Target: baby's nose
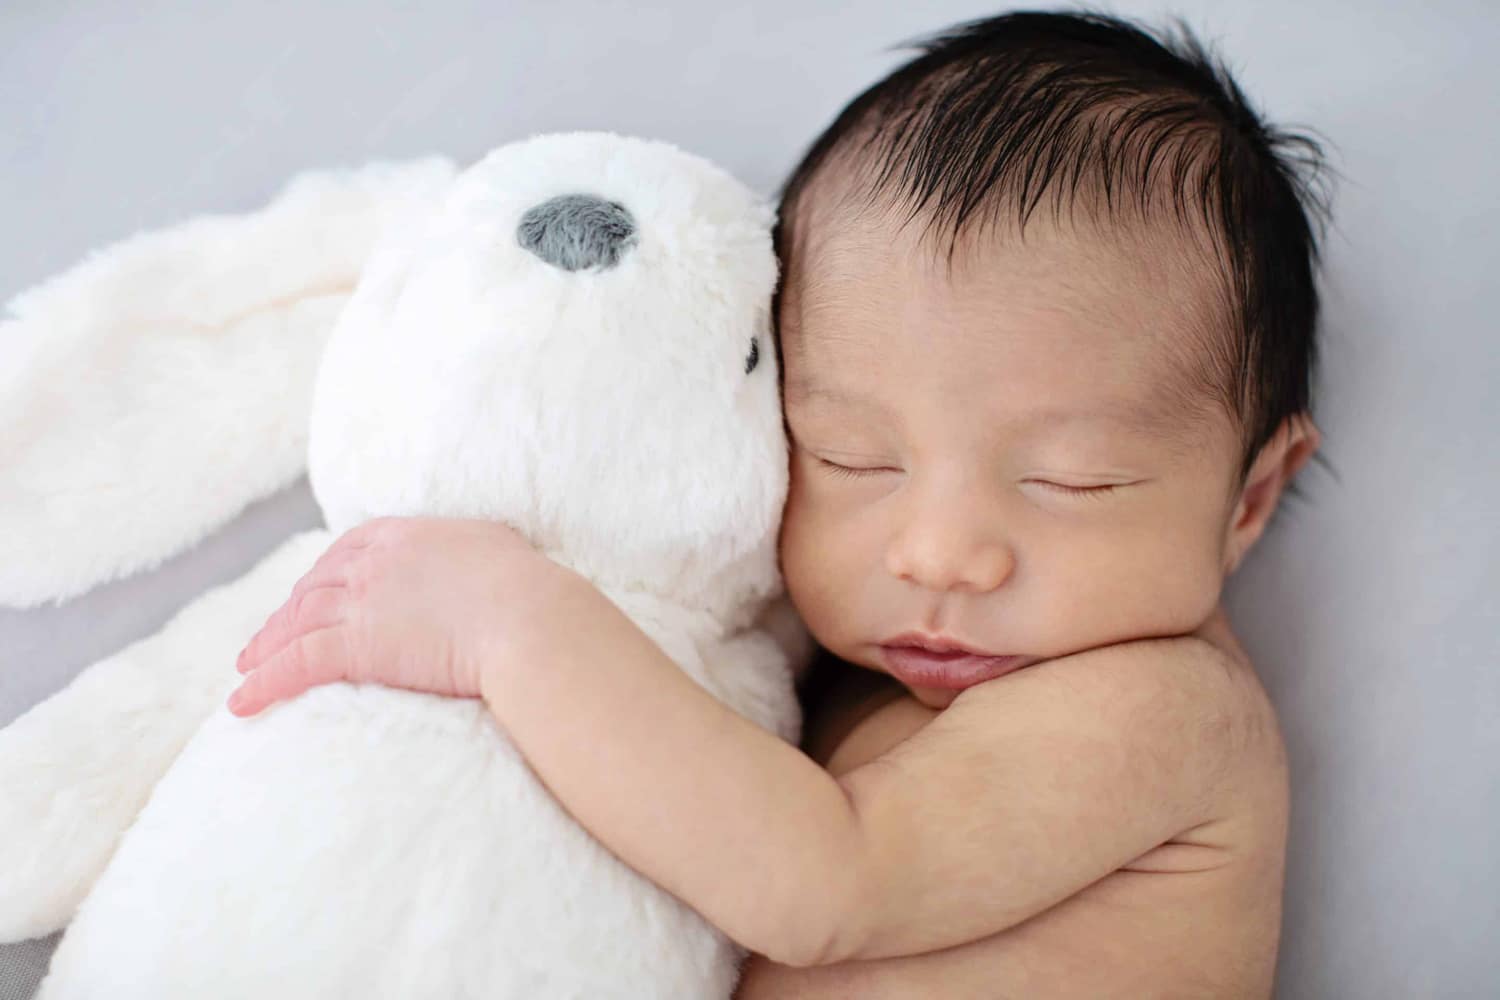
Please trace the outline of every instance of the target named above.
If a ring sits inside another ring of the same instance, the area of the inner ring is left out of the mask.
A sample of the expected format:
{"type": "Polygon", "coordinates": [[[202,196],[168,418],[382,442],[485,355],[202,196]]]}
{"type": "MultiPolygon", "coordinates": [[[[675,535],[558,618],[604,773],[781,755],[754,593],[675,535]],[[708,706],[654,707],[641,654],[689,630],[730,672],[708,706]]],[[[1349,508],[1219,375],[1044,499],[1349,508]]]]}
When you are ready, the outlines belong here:
{"type": "Polygon", "coordinates": [[[526,210],[517,228],[517,239],[520,245],[544,261],[569,271],[595,267],[606,268],[614,266],[620,258],[636,241],[636,228],[630,213],[620,204],[589,194],[569,194],[555,197],[526,210]]]}

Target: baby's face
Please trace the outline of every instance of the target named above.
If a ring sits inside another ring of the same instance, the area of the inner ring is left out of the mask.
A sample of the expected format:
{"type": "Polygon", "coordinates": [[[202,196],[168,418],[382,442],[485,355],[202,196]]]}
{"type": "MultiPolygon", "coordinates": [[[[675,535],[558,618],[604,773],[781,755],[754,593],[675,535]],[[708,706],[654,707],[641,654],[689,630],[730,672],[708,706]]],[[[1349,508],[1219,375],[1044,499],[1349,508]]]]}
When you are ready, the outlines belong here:
{"type": "Polygon", "coordinates": [[[779,319],[784,352],[786,413],[792,440],[790,488],[780,539],[782,567],[791,596],[815,637],[840,658],[897,676],[923,703],[943,708],[975,677],[887,649],[903,632],[950,640],[980,652],[1023,659],[987,664],[988,675],[1109,643],[1192,631],[1216,609],[1228,563],[1226,546],[1237,457],[1236,429],[1227,413],[1189,392],[1186,370],[1204,351],[1203,325],[1214,322],[1212,271],[1164,243],[1124,242],[1044,226],[1037,213],[1023,242],[1001,235],[957,254],[951,276],[939,256],[915,242],[920,223],[900,231],[887,220],[845,221],[812,236],[790,266],[779,319]]]}

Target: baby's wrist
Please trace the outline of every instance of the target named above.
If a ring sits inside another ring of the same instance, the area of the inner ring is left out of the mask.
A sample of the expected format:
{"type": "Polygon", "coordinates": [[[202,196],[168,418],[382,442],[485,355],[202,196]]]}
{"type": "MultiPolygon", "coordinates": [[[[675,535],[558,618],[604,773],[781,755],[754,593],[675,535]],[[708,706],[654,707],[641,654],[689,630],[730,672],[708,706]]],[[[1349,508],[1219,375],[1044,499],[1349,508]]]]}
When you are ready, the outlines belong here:
{"type": "Polygon", "coordinates": [[[517,670],[547,669],[550,659],[569,638],[571,622],[576,622],[578,609],[586,598],[584,588],[593,589],[588,581],[567,568],[540,555],[526,567],[524,586],[506,588],[508,594],[498,599],[497,613],[486,616],[469,647],[470,669],[481,698],[489,705],[506,696],[506,691],[514,686],[517,670]]]}

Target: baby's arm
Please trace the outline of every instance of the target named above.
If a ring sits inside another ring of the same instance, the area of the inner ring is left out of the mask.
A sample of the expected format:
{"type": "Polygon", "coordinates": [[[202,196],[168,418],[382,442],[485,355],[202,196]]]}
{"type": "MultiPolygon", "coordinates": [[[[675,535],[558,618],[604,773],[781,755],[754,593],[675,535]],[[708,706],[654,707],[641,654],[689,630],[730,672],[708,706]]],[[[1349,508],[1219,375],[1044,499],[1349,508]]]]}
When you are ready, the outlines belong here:
{"type": "Polygon", "coordinates": [[[800,751],[743,719],[690,681],[618,609],[588,588],[577,588],[553,621],[574,623],[565,639],[495,657],[482,682],[487,703],[544,782],[580,823],[627,863],[682,899],[743,946],[786,965],[812,965],[922,953],[974,941],[1021,923],[1191,827],[1215,818],[1215,790],[1241,739],[1236,685],[1220,654],[1205,641],[1181,637],[1125,643],[1052,660],[965,691],[940,717],[890,752],[835,779],[800,751]]]}
{"type": "MultiPolygon", "coordinates": [[[[734,1000],[875,1000],[918,997],[970,998],[1017,997],[1139,997],[1149,995],[1232,995],[1223,979],[1204,983],[1205,939],[1213,940],[1213,931],[1203,928],[1204,910],[1170,888],[1164,909],[1148,916],[1140,910],[1147,895],[1132,871],[1137,861],[1017,926],[969,943],[922,954],[798,968],[776,963],[760,955],[749,955],[742,965],[734,1000]]],[[[914,699],[890,676],[852,665],[839,668],[830,694],[811,700],[803,747],[836,777],[881,756],[928,725],[941,712],[914,699]]]]}
{"type": "Polygon", "coordinates": [[[1118,644],[1049,661],[966,691],[926,727],[878,758],[838,778],[858,818],[863,891],[824,962],[914,955],[971,942],[1017,926],[1187,830],[1219,818],[1227,776],[1247,739],[1251,715],[1242,708],[1245,696],[1222,653],[1198,638],[1175,637],[1118,644]]]}

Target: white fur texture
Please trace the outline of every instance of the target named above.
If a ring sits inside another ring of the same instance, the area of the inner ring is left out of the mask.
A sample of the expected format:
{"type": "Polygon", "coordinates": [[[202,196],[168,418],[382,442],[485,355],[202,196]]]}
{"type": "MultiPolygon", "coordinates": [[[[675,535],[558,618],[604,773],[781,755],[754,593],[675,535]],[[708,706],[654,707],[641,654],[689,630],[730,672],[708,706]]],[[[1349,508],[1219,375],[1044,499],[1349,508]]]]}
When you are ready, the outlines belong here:
{"type": "Polygon", "coordinates": [[[263,210],[242,215],[204,215],[169,229],[142,233],[97,251],[76,266],[12,298],[0,326],[0,532],[0,604],[27,607],[77,596],[98,584],[149,568],[200,541],[251,503],[286,486],[306,469],[307,424],[316,367],[330,332],[381,229],[431,198],[456,172],[450,161],[433,159],[299,174],[263,210]]]}
{"type": "Polygon", "coordinates": [[[50,932],[83,900],[54,957],[42,998],[141,997],[728,997],[742,952],[686,906],[628,869],[575,824],[549,796],[480,703],[372,686],[326,685],[243,721],[223,710],[237,650],[339,531],[369,517],[400,513],[495,517],[513,524],[548,554],[585,572],[694,679],[745,717],[790,741],[801,725],[792,682],[810,646],[781,589],[774,548],[788,470],[767,312],[775,275],[768,208],[719,168],[670,146],[596,132],[539,137],[494,151],[379,243],[339,321],[316,374],[309,453],[313,486],[331,530],[296,536],[240,581],[200,598],[157,635],[101,663],[0,734],[0,783],[26,791],[0,805],[0,939],[50,932]],[[627,206],[640,239],[612,270],[558,271],[515,245],[515,225],[524,209],[558,194],[591,193],[627,206]],[[751,338],[759,338],[760,366],[744,372],[751,338]]]}
{"type": "Polygon", "coordinates": [[[296,535],[239,580],[206,592],[176,615],[161,631],[94,664],[66,688],[0,731],[0,865],[0,942],[48,935],[66,925],[110,859],[122,832],[133,822],[155,786],[208,715],[219,707],[240,679],[231,666],[235,656],[332,540],[330,533],[319,531],[296,535]]]}

